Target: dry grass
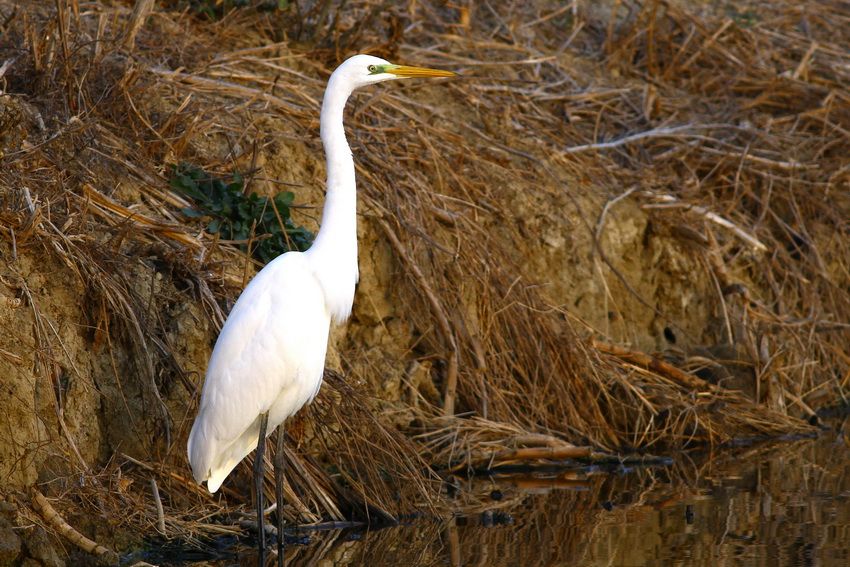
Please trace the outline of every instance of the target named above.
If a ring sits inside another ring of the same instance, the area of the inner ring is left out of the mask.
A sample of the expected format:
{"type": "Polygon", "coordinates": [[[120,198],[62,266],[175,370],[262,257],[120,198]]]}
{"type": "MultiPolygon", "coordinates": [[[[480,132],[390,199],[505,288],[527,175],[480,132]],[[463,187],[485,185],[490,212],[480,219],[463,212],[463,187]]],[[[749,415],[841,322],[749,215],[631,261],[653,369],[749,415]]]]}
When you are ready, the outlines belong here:
{"type": "Polygon", "coordinates": [[[391,410],[341,380],[331,379],[309,418],[313,443],[291,453],[288,519],[311,522],[366,514],[381,517],[439,504],[439,486],[426,464],[448,468],[532,434],[611,451],[671,447],[806,430],[803,420],[820,407],[845,400],[850,371],[850,270],[850,170],[849,23],[840,2],[757,4],[698,14],[671,2],[615,3],[610,9],[564,10],[558,2],[478,6],[475,13],[421,1],[412,12],[365,0],[287,20],[306,42],[293,48],[280,40],[273,14],[241,10],[210,24],[185,13],[158,11],[139,29],[129,8],[62,2],[23,7],[0,1],[2,82],[6,98],[1,179],[3,233],[13,258],[24,252],[55,256],[86,286],[96,339],[128,352],[138,371],[133,377],[156,426],[143,434],[153,448],[148,462],[120,460],[84,472],[100,479],[80,501],[118,516],[126,526],[163,526],[145,480],[154,474],[165,497],[165,529],[168,536],[231,533],[238,527],[220,519],[246,503],[238,492],[214,501],[188,482],[182,447],[198,383],[176,362],[159,308],[166,302],[197,302],[214,327],[223,321],[222,298],[232,299],[253,268],[238,251],[201,236],[178,215],[181,199],[166,188],[166,164],[189,160],[208,169],[259,168],[253,187],[270,187],[258,159],[282,140],[296,140],[318,156],[317,113],[325,78],[335,62],[355,48],[461,71],[465,79],[430,87],[415,85],[377,91],[357,100],[350,116],[364,218],[390,245],[399,276],[396,300],[419,337],[409,356],[429,363],[441,398],[391,410]],[[613,210],[627,199],[646,211],[655,227],[688,252],[702,271],[694,277],[710,282],[721,327],[689,342],[736,346],[734,363],[747,369],[754,389],[750,395],[716,385],[700,371],[723,363],[686,351],[649,354],[618,342],[603,329],[588,328],[568,306],[557,305],[523,272],[527,254],[535,254],[535,237],[523,229],[516,195],[565,195],[591,248],[586,250],[606,286],[618,286],[683,335],[687,326],[640,292],[603,245],[613,210]],[[172,276],[169,300],[153,304],[138,289],[136,267],[152,257],[172,276]],[[381,411],[406,416],[408,439],[380,419],[381,411]],[[120,473],[132,468],[136,488],[120,488],[120,473]],[[167,405],[182,387],[180,415],[167,405]],[[99,487],[110,487],[111,501],[98,496],[99,487]]]}

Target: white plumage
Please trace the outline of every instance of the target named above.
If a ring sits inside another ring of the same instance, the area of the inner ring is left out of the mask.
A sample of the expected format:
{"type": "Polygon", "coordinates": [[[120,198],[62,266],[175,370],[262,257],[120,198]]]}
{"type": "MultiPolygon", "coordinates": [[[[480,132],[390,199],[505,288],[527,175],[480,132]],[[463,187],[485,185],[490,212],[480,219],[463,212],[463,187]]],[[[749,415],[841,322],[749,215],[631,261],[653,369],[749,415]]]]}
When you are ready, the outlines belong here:
{"type": "Polygon", "coordinates": [[[368,84],[404,77],[448,77],[455,73],[394,65],[373,56],[357,55],[344,62],[330,77],[323,102],[321,116],[321,135],[327,158],[327,192],[321,228],[311,248],[305,252],[289,252],[273,260],[255,276],[242,293],[222,328],[208,365],[199,411],[188,440],[188,453],[195,480],[200,483],[206,481],[209,490],[215,493],[235,466],[257,446],[262,415],[268,413],[267,435],[314,398],[321,385],[330,324],[346,320],[351,311],[357,278],[356,201],[354,161],[345,137],[343,118],[345,103],[354,89],[368,84]]]}
{"type": "Polygon", "coordinates": [[[235,305],[216,344],[209,365],[199,413],[189,438],[188,451],[196,482],[207,481],[210,492],[215,492],[232,469],[257,446],[260,415],[269,411],[269,432],[311,400],[318,391],[322,378],[330,321],[325,299],[305,253],[290,252],[273,260],[252,280],[235,305]]]}

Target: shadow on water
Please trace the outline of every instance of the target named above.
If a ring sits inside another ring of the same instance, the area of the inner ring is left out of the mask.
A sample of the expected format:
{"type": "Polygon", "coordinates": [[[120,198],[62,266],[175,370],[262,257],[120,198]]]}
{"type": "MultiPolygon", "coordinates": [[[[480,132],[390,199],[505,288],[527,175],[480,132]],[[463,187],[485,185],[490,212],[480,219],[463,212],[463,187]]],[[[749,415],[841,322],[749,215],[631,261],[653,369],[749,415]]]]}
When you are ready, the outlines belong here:
{"type": "MultiPolygon", "coordinates": [[[[287,565],[369,566],[412,565],[422,566],[635,565],[850,565],[850,455],[845,423],[841,429],[825,432],[818,438],[724,450],[713,454],[684,454],[676,456],[672,465],[613,470],[589,469],[578,472],[515,475],[469,480],[464,489],[483,496],[488,501],[477,513],[459,516],[447,523],[420,520],[409,525],[375,531],[338,530],[308,534],[309,545],[292,545],[287,548],[287,565]]],[[[145,560],[162,565],[253,565],[256,558],[252,550],[224,541],[216,559],[158,552],[145,560]]]]}

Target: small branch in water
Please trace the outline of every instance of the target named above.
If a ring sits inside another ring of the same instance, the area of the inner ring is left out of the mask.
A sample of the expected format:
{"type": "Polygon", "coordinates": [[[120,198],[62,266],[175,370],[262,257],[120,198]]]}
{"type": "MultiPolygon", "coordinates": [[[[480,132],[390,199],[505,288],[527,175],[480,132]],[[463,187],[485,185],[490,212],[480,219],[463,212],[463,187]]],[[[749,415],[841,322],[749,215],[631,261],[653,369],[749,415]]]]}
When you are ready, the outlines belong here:
{"type": "Polygon", "coordinates": [[[298,529],[304,531],[304,530],[313,531],[326,531],[340,529],[363,528],[368,526],[367,523],[359,521],[329,521],[311,525],[298,526],[298,529]]]}
{"type": "Polygon", "coordinates": [[[592,453],[592,447],[581,447],[570,445],[564,445],[556,447],[527,447],[516,449],[511,449],[498,452],[494,457],[494,461],[501,462],[519,460],[533,460],[540,459],[559,460],[571,458],[589,458],[592,453]]]}
{"type": "Polygon", "coordinates": [[[580,447],[562,442],[557,446],[547,442],[547,446],[526,447],[500,450],[494,453],[483,455],[477,458],[472,457],[450,468],[448,472],[458,472],[464,469],[489,469],[518,461],[551,460],[578,459],[588,459],[592,457],[593,451],[591,447],[580,447]]]}
{"type": "Polygon", "coordinates": [[[465,461],[449,469],[449,472],[456,473],[464,469],[474,474],[490,474],[496,472],[538,472],[546,470],[557,471],[568,469],[583,468],[590,465],[637,465],[641,466],[662,465],[667,466],[673,461],[669,458],[652,455],[621,455],[595,451],[589,446],[580,447],[561,442],[559,446],[529,447],[502,450],[490,455],[474,459],[472,463],[465,461]],[[567,459],[577,461],[579,465],[548,462],[534,463],[529,461],[563,461],[567,459]]]}
{"type": "MultiPolygon", "coordinates": [[[[238,521],[238,525],[242,528],[250,530],[254,532],[258,532],[256,520],[247,519],[243,519],[238,521]]],[[[276,527],[270,522],[268,523],[264,523],[264,531],[266,535],[277,537],[278,532],[276,527]]]]}

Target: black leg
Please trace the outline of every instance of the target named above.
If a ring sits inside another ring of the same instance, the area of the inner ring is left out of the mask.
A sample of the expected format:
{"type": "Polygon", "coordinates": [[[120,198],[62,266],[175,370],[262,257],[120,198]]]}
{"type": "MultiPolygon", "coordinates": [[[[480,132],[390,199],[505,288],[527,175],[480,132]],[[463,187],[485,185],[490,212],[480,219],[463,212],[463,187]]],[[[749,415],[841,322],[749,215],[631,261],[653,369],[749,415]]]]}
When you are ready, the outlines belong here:
{"type": "Polygon", "coordinates": [[[283,423],[278,427],[276,449],[274,464],[275,474],[275,487],[277,510],[277,527],[278,537],[277,541],[278,561],[278,567],[284,567],[284,549],[285,545],[284,536],[284,527],[283,506],[284,504],[283,489],[285,455],[284,449],[285,439],[285,428],[283,423]]]}
{"type": "Polygon", "coordinates": [[[254,465],[254,480],[256,495],[257,521],[258,537],[258,567],[264,567],[265,561],[265,540],[264,517],[264,499],[263,492],[264,470],[264,457],[266,433],[268,421],[268,414],[267,412],[260,415],[260,427],[254,465]]]}

